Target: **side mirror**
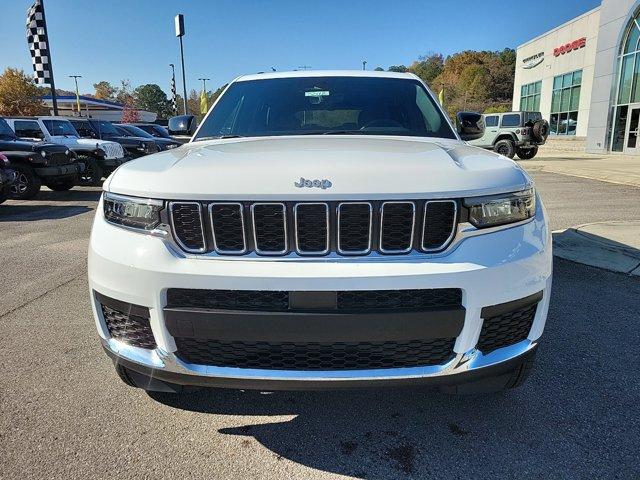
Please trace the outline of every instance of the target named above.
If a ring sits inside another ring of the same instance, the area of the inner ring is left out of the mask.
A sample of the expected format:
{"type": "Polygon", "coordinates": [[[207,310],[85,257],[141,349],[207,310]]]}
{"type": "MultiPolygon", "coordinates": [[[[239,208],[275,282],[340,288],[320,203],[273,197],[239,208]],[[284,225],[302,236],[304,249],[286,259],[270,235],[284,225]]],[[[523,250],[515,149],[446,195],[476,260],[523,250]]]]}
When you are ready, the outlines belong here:
{"type": "Polygon", "coordinates": [[[474,112],[458,112],[456,116],[456,125],[457,131],[463,141],[468,141],[478,139],[484,135],[485,129],[485,122],[482,114],[474,112]]]}
{"type": "Polygon", "coordinates": [[[193,115],[183,115],[170,118],[168,122],[168,130],[170,135],[183,136],[191,136],[195,133],[197,125],[196,124],[196,117],[193,115]]]}

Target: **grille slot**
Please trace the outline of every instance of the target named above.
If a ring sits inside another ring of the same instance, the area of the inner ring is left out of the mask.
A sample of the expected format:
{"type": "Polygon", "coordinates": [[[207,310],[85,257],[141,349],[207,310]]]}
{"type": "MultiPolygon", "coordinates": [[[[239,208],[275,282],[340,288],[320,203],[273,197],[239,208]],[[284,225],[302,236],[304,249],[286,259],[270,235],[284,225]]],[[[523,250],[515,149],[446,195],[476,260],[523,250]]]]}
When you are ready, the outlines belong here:
{"type": "Polygon", "coordinates": [[[415,220],[415,204],[412,202],[384,202],[381,208],[380,250],[382,253],[404,253],[408,252],[412,249],[415,220]]]}
{"type": "Polygon", "coordinates": [[[517,343],[527,338],[531,329],[536,312],[538,303],[534,303],[505,313],[484,319],[478,342],[476,348],[486,354],[494,350],[517,343]]]}
{"type": "Polygon", "coordinates": [[[296,204],[294,208],[295,233],[296,243],[296,251],[300,254],[306,255],[311,254],[326,254],[329,250],[329,209],[328,205],[324,203],[306,203],[302,204],[296,204]]]}
{"type": "Polygon", "coordinates": [[[132,346],[149,349],[156,349],[156,343],[149,322],[149,311],[144,307],[134,306],[140,315],[135,315],[129,312],[125,312],[115,308],[110,307],[104,304],[100,304],[104,320],[108,331],[111,337],[115,339],[120,340],[132,346]],[[144,317],[146,311],[146,318],[144,317]]]}
{"type": "Polygon", "coordinates": [[[371,251],[372,229],[372,205],[369,203],[340,203],[338,206],[337,248],[339,253],[349,255],[366,254],[371,251]]]}
{"type": "Polygon", "coordinates": [[[350,291],[343,291],[337,292],[337,309],[342,310],[374,310],[397,309],[423,311],[421,310],[452,308],[460,306],[462,301],[462,293],[461,289],[449,288],[451,289],[418,289],[396,290],[350,291]]]}
{"type": "Polygon", "coordinates": [[[172,288],[167,291],[167,308],[188,308],[234,310],[267,311],[287,311],[289,304],[289,292],[283,291],[228,290],[181,289],[172,288]]]}
{"type": "Polygon", "coordinates": [[[449,200],[444,201],[429,201],[425,203],[423,222],[422,243],[422,250],[430,252],[439,251],[445,248],[452,239],[455,233],[456,223],[457,205],[455,201],[449,200]]]}
{"type": "Polygon", "coordinates": [[[285,205],[281,203],[256,203],[251,206],[253,222],[254,239],[257,253],[269,255],[280,255],[287,253],[287,240],[286,209],[285,205]]]}
{"type": "Polygon", "coordinates": [[[214,248],[216,252],[226,254],[241,254],[247,252],[246,237],[244,227],[244,209],[242,204],[238,203],[227,203],[223,204],[212,204],[209,206],[214,244],[214,248]]]}
{"type": "Polygon", "coordinates": [[[176,337],[177,356],[189,363],[226,367],[295,370],[323,370],[380,369],[436,365],[445,363],[453,357],[453,348],[456,338],[447,338],[398,342],[343,342],[339,343],[249,342],[225,342],[176,337]]]}
{"type": "Polygon", "coordinates": [[[170,206],[171,220],[174,236],[182,248],[189,252],[198,253],[203,253],[205,250],[205,241],[202,218],[202,206],[197,202],[171,202],[170,206]]]}

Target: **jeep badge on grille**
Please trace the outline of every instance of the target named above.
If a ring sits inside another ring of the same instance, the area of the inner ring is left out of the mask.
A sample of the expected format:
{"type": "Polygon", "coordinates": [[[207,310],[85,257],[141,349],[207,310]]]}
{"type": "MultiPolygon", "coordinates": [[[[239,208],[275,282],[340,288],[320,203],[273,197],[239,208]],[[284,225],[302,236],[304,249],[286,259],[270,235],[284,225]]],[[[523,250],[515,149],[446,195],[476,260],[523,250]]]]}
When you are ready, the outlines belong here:
{"type": "Polygon", "coordinates": [[[326,179],[319,180],[319,179],[310,180],[303,177],[302,176],[298,182],[294,182],[294,184],[297,188],[301,188],[305,187],[310,188],[316,188],[327,189],[332,186],[332,182],[326,179]]]}

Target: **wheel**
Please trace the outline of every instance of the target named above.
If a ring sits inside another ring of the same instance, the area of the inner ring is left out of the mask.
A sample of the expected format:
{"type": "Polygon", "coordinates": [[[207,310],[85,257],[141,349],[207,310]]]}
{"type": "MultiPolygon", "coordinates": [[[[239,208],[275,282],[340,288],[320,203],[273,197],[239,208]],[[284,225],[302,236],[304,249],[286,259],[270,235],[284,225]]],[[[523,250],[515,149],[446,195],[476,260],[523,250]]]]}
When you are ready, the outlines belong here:
{"type": "Polygon", "coordinates": [[[534,147],[524,149],[519,147],[516,151],[517,155],[520,159],[526,160],[531,159],[535,157],[538,151],[538,147],[534,145],[534,147]]]}
{"type": "Polygon", "coordinates": [[[125,367],[123,365],[116,363],[115,366],[116,372],[120,379],[128,386],[136,388],[140,388],[146,391],[151,392],[179,393],[183,391],[183,386],[166,382],[147,376],[125,367]]]}
{"type": "Polygon", "coordinates": [[[6,201],[9,197],[9,194],[8,189],[4,190],[0,189],[0,204],[1,204],[6,201]]]}
{"type": "Polygon", "coordinates": [[[16,177],[14,182],[11,186],[11,198],[18,199],[30,199],[35,197],[40,190],[41,186],[41,179],[36,175],[34,170],[30,166],[19,164],[14,164],[12,167],[16,173],[16,177]]]}
{"type": "Polygon", "coordinates": [[[504,139],[497,142],[494,147],[494,151],[500,154],[512,159],[515,154],[515,146],[513,141],[509,139],[504,139]]]}
{"type": "Polygon", "coordinates": [[[531,129],[531,134],[534,141],[538,143],[544,143],[549,135],[550,129],[549,123],[545,119],[541,119],[536,121],[533,125],[531,129]]]}
{"type": "Polygon", "coordinates": [[[84,164],[85,168],[83,172],[79,174],[76,184],[82,186],[96,186],[100,185],[104,172],[103,168],[99,164],[97,160],[94,157],[83,155],[77,157],[76,161],[84,164]]]}
{"type": "Polygon", "coordinates": [[[50,189],[54,191],[67,191],[73,188],[77,181],[75,177],[70,177],[72,178],[68,178],[56,181],[52,181],[45,184],[50,189]]]}

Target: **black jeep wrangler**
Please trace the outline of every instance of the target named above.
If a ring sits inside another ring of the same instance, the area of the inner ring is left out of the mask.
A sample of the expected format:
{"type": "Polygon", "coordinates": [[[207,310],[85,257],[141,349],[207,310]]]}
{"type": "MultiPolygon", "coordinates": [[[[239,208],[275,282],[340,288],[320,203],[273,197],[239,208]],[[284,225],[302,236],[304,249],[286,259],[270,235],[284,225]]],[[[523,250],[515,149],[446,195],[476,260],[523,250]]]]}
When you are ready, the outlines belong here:
{"type": "Polygon", "coordinates": [[[69,119],[79,134],[83,138],[92,138],[113,141],[120,143],[130,157],[135,158],[158,152],[159,148],[153,139],[139,137],[123,136],[118,132],[114,125],[107,121],[103,120],[79,118],[71,118],[69,119]]]}
{"type": "Polygon", "coordinates": [[[18,199],[29,199],[35,197],[43,184],[55,191],[65,191],[70,189],[76,184],[77,176],[84,170],[84,165],[76,161],[76,154],[69,150],[66,146],[42,142],[31,142],[18,139],[13,131],[4,119],[0,117],[0,153],[7,157],[11,165],[11,169],[17,173],[11,188],[11,197],[18,199]]]}
{"type": "Polygon", "coordinates": [[[2,203],[9,198],[11,191],[11,186],[15,180],[16,172],[10,168],[10,163],[8,159],[5,155],[0,153],[0,203],[2,203]]]}

